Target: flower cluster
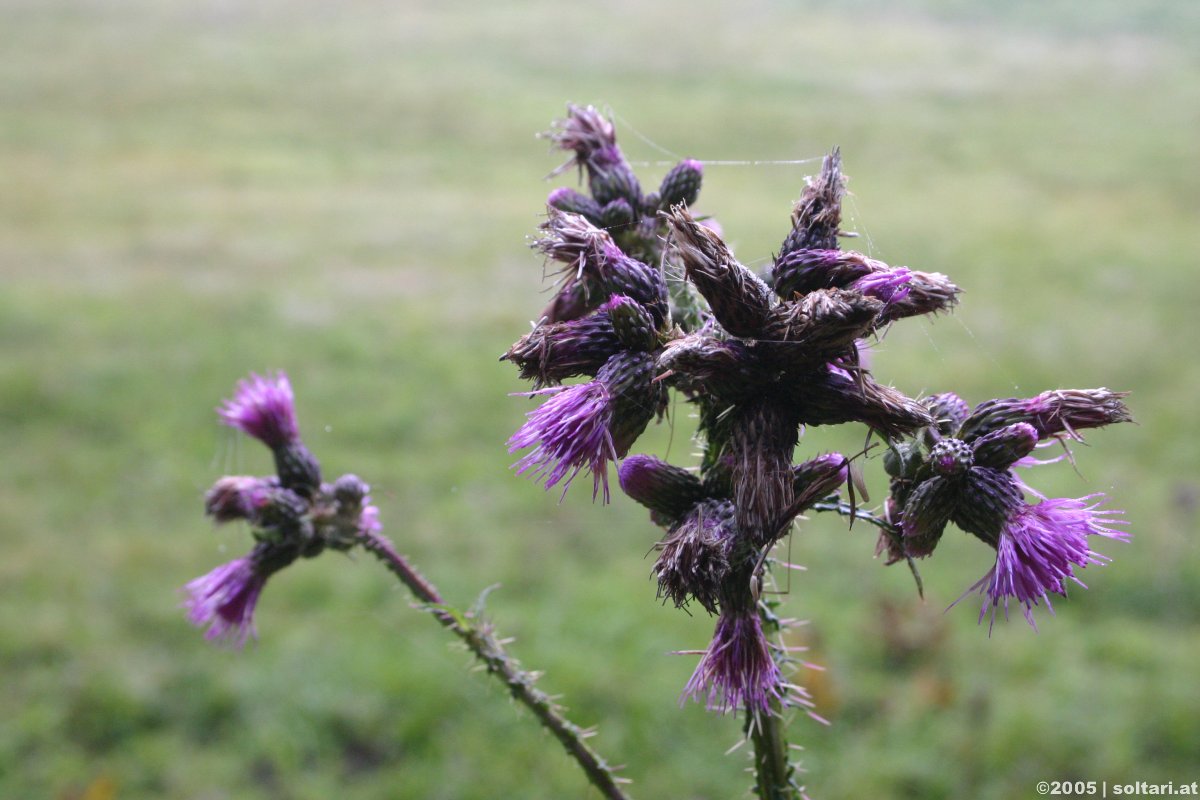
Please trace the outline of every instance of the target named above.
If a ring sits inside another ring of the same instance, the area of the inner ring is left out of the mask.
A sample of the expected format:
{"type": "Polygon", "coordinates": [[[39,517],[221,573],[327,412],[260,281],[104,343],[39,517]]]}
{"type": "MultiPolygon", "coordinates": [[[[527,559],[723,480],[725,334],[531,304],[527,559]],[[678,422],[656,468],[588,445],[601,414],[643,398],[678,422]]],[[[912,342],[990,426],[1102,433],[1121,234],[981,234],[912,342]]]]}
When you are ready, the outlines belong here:
{"type": "Polygon", "coordinates": [[[1101,496],[1027,502],[1028,489],[1011,468],[1036,463],[1030,454],[1039,443],[1076,438],[1079,430],[1130,419],[1120,394],[1104,390],[1049,392],[1027,400],[995,400],[971,408],[953,393],[915,399],[875,380],[859,354],[880,329],[904,318],[949,311],[960,290],[946,275],[890,265],[840,246],[844,182],[839,151],[830,152],[794,207],[787,231],[769,269],[761,275],[738,261],[711,220],[693,215],[704,167],[690,158],[671,169],[656,192],[647,194],[619,148],[612,122],[593,108],[570,107],[548,136],[569,158],[552,176],[577,166],[589,193],[563,187],[550,192],[546,219],[534,244],[559,277],[556,292],[534,328],[504,355],[535,388],[527,396],[545,399],[509,441],[510,452],[528,451],[514,466],[551,488],[590,472],[595,496],[609,500],[609,465],[618,461],[620,486],[664,529],[653,571],[661,597],[681,607],[694,603],[718,618],[712,641],[684,692],[714,709],[765,712],[780,704],[805,702],[785,677],[788,658],[770,636],[780,625],[761,595],[773,548],[799,514],[817,504],[869,517],[885,531],[879,545],[890,563],[928,556],[949,521],[997,549],[997,564],[974,588],[985,595],[983,614],[1017,600],[1027,614],[1050,593],[1062,593],[1079,568],[1105,560],[1087,546],[1089,536],[1124,538],[1116,512],[1101,510],[1101,496]],[[888,444],[884,464],[893,481],[883,517],[827,499],[849,479],[850,459],[836,452],[795,464],[793,455],[805,427],[860,422],[888,444]],[[627,455],[651,419],[662,414],[669,389],[696,407],[703,455],[698,470],[674,466],[649,455],[627,455]]]}
{"type": "Polygon", "coordinates": [[[1052,593],[1064,595],[1068,579],[1080,583],[1074,570],[1108,560],[1089,548],[1089,536],[1127,540],[1118,511],[1101,509],[1104,496],[1098,493],[1077,499],[1047,499],[1028,487],[1012,468],[1042,464],[1030,455],[1039,444],[1080,437],[1077,431],[1132,419],[1119,393],[1097,389],[1048,391],[1032,398],[991,400],[972,408],[953,392],[924,399],[936,420],[911,442],[895,444],[884,461],[892,483],[885,510],[901,536],[880,538],[880,551],[887,550],[891,562],[907,557],[928,557],[935,549],[949,521],[997,550],[996,565],[972,588],[985,596],[979,621],[1002,606],[1006,616],[1010,598],[1021,604],[1025,618],[1036,627],[1031,610],[1052,593]],[[1037,503],[1025,502],[1026,493],[1039,498],[1037,503]]]}
{"type": "Polygon", "coordinates": [[[238,383],[234,397],[218,408],[219,419],[266,444],[275,455],[276,476],[224,476],[206,493],[205,510],[218,524],[243,519],[251,526],[255,544],[248,554],[223,565],[185,585],[188,619],[199,627],[207,626],[206,637],[240,646],[256,634],[253,617],[256,603],[269,577],[300,558],[313,558],[328,548],[345,551],[359,543],[361,536],[380,532],[378,510],[370,504],[369,487],[355,475],[345,474],[331,484],[322,482],[319,463],[301,441],[295,413],[292,388],[285,373],[251,377],[238,383]]]}

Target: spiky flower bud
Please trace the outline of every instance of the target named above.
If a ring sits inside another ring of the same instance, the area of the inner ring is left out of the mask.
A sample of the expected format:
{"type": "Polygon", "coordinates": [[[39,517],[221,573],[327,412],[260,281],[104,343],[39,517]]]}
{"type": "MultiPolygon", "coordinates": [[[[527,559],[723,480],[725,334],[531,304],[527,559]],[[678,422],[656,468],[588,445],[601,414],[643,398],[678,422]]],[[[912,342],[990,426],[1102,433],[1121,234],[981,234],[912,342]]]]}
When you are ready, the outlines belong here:
{"type": "Polygon", "coordinates": [[[970,470],[969,479],[964,483],[961,495],[952,515],[953,522],[963,530],[994,546],[1010,514],[1024,503],[1022,492],[1011,472],[983,467],[975,467],[970,470]]]}
{"type": "Polygon", "coordinates": [[[894,478],[909,479],[915,477],[917,471],[924,463],[924,457],[918,445],[914,442],[893,442],[883,456],[883,465],[887,473],[894,478]]]}
{"type": "Polygon", "coordinates": [[[928,463],[935,474],[951,478],[964,476],[974,463],[974,458],[971,445],[958,439],[946,438],[937,443],[929,452],[928,463]]]}
{"type": "Polygon", "coordinates": [[[265,492],[258,508],[254,520],[256,526],[255,537],[262,541],[297,544],[311,537],[311,522],[307,517],[309,510],[309,502],[295,492],[286,488],[278,487],[265,492]]]}
{"type": "Polygon", "coordinates": [[[907,554],[913,557],[924,557],[933,553],[956,506],[959,488],[955,481],[939,475],[922,482],[912,491],[904,505],[900,523],[900,528],[904,537],[904,548],[907,554]]]}
{"type": "Polygon", "coordinates": [[[591,198],[569,187],[559,187],[552,191],[547,199],[547,205],[566,213],[582,215],[594,224],[601,225],[601,206],[591,198]]]}
{"type": "Polygon", "coordinates": [[[1087,390],[1056,390],[1044,392],[1032,398],[1012,398],[992,400],[979,404],[963,423],[960,437],[969,441],[1017,422],[1025,422],[1034,426],[1041,439],[1065,433],[1068,437],[1079,438],[1077,431],[1131,420],[1132,416],[1122,400],[1128,393],[1099,388],[1087,390]]]}
{"type": "Polygon", "coordinates": [[[929,424],[932,420],[925,407],[892,387],[881,385],[864,371],[854,376],[834,366],[827,366],[823,370],[807,375],[803,393],[796,396],[796,412],[802,424],[825,425],[857,421],[863,422],[891,441],[929,424]]]}
{"type": "Polygon", "coordinates": [[[820,289],[845,288],[855,281],[872,274],[890,272],[891,268],[886,264],[857,252],[832,249],[797,249],[778,256],[772,268],[772,276],[775,290],[783,299],[790,299],[797,294],[803,294],[820,289]]]}
{"type": "Polygon", "coordinates": [[[623,295],[614,295],[600,310],[608,313],[617,339],[625,349],[648,352],[656,347],[658,340],[655,323],[648,311],[640,304],[631,298],[623,295]]]}
{"type": "Polygon", "coordinates": [[[721,238],[708,228],[698,223],[687,210],[681,207],[675,207],[665,214],[675,246],[688,278],[707,300],[717,320],[731,335],[748,338],[758,337],[767,321],[772,307],[772,294],[769,288],[752,272],[736,260],[721,238]]]}
{"type": "Polygon", "coordinates": [[[809,366],[832,359],[850,348],[854,340],[871,332],[884,305],[883,301],[859,292],[833,289],[814,291],[795,301],[782,303],[772,309],[759,334],[776,355],[782,367],[809,366]]]}
{"type": "Polygon", "coordinates": [[[333,485],[333,495],[340,506],[357,508],[370,491],[370,487],[360,478],[353,474],[346,474],[339,477],[333,485]]]}
{"type": "Polygon", "coordinates": [[[305,496],[310,496],[321,484],[321,473],[319,463],[315,457],[302,442],[296,441],[273,450],[274,459],[277,473],[283,486],[305,496]]]}
{"type": "Polygon", "coordinates": [[[797,511],[802,512],[814,503],[838,490],[848,480],[849,470],[849,460],[840,453],[829,453],[806,461],[793,467],[793,491],[797,501],[805,497],[805,503],[797,511]]]}
{"type": "Polygon", "coordinates": [[[1039,438],[1036,428],[1028,423],[1015,423],[978,438],[973,443],[974,461],[980,466],[998,469],[1006,469],[1031,453],[1036,446],[1039,438]]]}
{"type": "Polygon", "coordinates": [[[695,203],[700,191],[703,175],[703,165],[698,160],[686,159],[673,166],[660,183],[657,206],[666,211],[676,205],[691,206],[695,203]]]}
{"type": "Polygon", "coordinates": [[[626,228],[634,223],[636,219],[634,210],[627,199],[619,196],[602,207],[600,215],[600,226],[609,230],[626,228]]]}
{"type": "Polygon", "coordinates": [[[690,472],[649,455],[631,455],[623,461],[618,471],[620,486],[627,495],[650,510],[656,523],[668,527],[674,524],[706,496],[699,478],[690,472]]]}
{"type": "Polygon", "coordinates": [[[921,403],[928,408],[934,419],[934,424],[928,429],[931,435],[926,441],[930,448],[940,438],[953,435],[958,431],[962,423],[971,414],[971,406],[955,393],[943,393],[932,395],[922,399],[921,403]]]}
{"type": "Polygon", "coordinates": [[[640,184],[635,174],[615,146],[602,161],[594,156],[589,168],[589,189],[594,199],[603,208],[618,200],[625,202],[629,209],[638,208],[642,205],[640,184]]]}

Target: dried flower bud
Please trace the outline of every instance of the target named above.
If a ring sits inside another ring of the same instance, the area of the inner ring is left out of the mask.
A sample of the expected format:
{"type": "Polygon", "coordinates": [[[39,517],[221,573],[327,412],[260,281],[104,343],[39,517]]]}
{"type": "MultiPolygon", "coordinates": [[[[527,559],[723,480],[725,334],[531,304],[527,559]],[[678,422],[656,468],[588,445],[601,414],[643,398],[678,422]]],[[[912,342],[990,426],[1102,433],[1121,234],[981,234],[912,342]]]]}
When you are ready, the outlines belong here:
{"type": "Polygon", "coordinates": [[[1033,425],[1042,439],[1064,433],[1073,438],[1078,438],[1077,430],[1133,420],[1122,399],[1129,393],[1111,391],[1101,388],[1088,390],[1057,390],[1044,392],[1032,398],[1023,399],[1011,398],[986,401],[978,405],[963,424],[960,437],[970,441],[1016,422],[1026,422],[1033,425]]]}
{"type": "Polygon", "coordinates": [[[837,250],[841,217],[841,201],[845,191],[845,180],[841,172],[841,161],[840,150],[836,148],[823,159],[821,172],[814,178],[810,179],[801,197],[794,206],[792,217],[792,230],[785,239],[778,257],[783,258],[797,249],[814,249],[837,250]]]}
{"type": "Polygon", "coordinates": [[[591,198],[569,187],[559,187],[551,192],[547,199],[547,205],[566,213],[582,215],[594,224],[601,225],[601,207],[591,198]]]}
{"type": "Polygon", "coordinates": [[[650,510],[656,523],[669,527],[673,525],[697,503],[704,499],[705,492],[699,479],[690,472],[654,457],[645,455],[632,455],[623,461],[618,471],[620,486],[627,495],[650,510]]]}
{"type": "Polygon", "coordinates": [[[760,333],[763,342],[777,358],[780,366],[793,369],[827,361],[849,349],[856,339],[869,333],[874,327],[876,320],[884,305],[881,301],[858,292],[833,289],[814,291],[793,302],[782,303],[772,309],[760,333]]]}
{"type": "Polygon", "coordinates": [[[684,607],[693,599],[712,614],[717,614],[722,584],[729,571],[729,554],[734,536],[734,509],[729,501],[704,500],[693,505],[671,530],[667,538],[656,547],[661,551],[653,569],[659,583],[659,596],[668,598],[678,607],[684,607]]]}
{"type": "Polygon", "coordinates": [[[658,357],[657,369],[661,373],[670,375],[672,384],[683,391],[697,395],[708,395],[725,399],[741,396],[755,391],[755,372],[757,364],[746,343],[736,340],[723,340],[704,332],[692,334],[669,342],[658,357]]]}
{"type": "Polygon", "coordinates": [[[555,121],[551,130],[542,135],[551,140],[557,149],[574,153],[573,157],[554,171],[551,176],[559,174],[572,166],[586,167],[597,160],[604,164],[611,158],[611,150],[616,147],[616,137],[613,123],[592,106],[582,107],[569,103],[567,107],[568,114],[567,118],[555,121]]]}
{"type": "Polygon", "coordinates": [[[701,162],[691,159],[685,159],[673,167],[662,180],[658,194],[657,206],[663,210],[667,210],[676,205],[692,206],[697,200],[702,183],[703,169],[701,162]]]}
{"type": "Polygon", "coordinates": [[[521,379],[534,380],[536,388],[556,384],[568,378],[583,375],[593,376],[611,356],[624,347],[615,330],[609,311],[599,310],[581,318],[562,322],[540,325],[517,341],[501,359],[511,361],[519,367],[521,379]]]}
{"type": "Polygon", "coordinates": [[[720,237],[706,227],[700,224],[683,207],[674,207],[666,216],[677,252],[688,277],[708,302],[716,319],[727,331],[735,336],[753,338],[760,334],[769,317],[772,302],[770,289],[752,272],[737,261],[720,237]]]}
{"type": "Polygon", "coordinates": [[[1035,427],[1027,423],[1015,423],[978,438],[973,443],[974,460],[977,465],[999,469],[1006,469],[1032,452],[1037,444],[1039,437],[1035,427]]]}
{"type": "Polygon", "coordinates": [[[893,388],[881,385],[865,372],[851,375],[840,369],[830,366],[809,376],[802,394],[796,397],[798,415],[801,423],[813,425],[836,424],[857,421],[865,423],[888,439],[897,439],[931,423],[931,416],[922,405],[893,388]]]}
{"type": "Polygon", "coordinates": [[[532,245],[550,258],[566,265],[558,295],[544,312],[548,322],[556,322],[577,318],[596,308],[614,294],[625,294],[645,306],[659,326],[665,320],[668,309],[666,284],[659,271],[624,254],[608,233],[594,226],[582,216],[552,210],[541,228],[545,234],[532,245]]]}

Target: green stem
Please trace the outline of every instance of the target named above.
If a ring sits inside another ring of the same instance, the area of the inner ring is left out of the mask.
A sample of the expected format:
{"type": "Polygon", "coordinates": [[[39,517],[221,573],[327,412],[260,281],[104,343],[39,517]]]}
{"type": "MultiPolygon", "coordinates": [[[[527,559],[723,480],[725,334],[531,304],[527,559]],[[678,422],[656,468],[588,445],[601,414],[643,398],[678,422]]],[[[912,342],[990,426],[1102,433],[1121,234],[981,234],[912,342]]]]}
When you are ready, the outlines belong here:
{"type": "Polygon", "coordinates": [[[611,767],[584,742],[588,732],[566,719],[557,705],[534,685],[534,676],[518,667],[516,661],[506,652],[490,626],[476,624],[469,616],[449,608],[434,586],[398,553],[387,538],[378,533],[361,533],[358,540],[362,547],[375,556],[424,604],[428,606],[435,619],[460,638],[486,667],[489,673],[497,676],[508,688],[512,696],[528,708],[545,728],[549,730],[584,771],[590,781],[608,800],[631,800],[618,784],[623,780],[616,777],[611,767]]]}
{"type": "Polygon", "coordinates": [[[781,704],[778,700],[773,700],[768,711],[750,710],[746,712],[746,731],[754,746],[754,759],[757,794],[761,800],[796,800],[798,794],[792,779],[794,768],[788,757],[788,748],[781,704]]]}

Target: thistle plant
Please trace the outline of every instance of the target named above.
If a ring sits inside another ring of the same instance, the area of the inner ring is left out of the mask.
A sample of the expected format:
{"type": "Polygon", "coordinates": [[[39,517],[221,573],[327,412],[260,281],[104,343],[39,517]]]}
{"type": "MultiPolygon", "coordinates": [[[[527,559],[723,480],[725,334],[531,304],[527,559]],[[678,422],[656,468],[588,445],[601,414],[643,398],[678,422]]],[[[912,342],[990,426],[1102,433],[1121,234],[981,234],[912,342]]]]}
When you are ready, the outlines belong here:
{"type": "Polygon", "coordinates": [[[592,733],[569,721],[556,701],[536,687],[538,674],[522,669],[482,611],[486,590],[469,610],[463,611],[446,602],[435,587],[383,535],[379,509],[371,503],[368,485],[355,475],[346,473],[331,484],[322,482],[320,465],[301,440],[291,385],[286,373],[251,377],[238,383],[234,397],[218,408],[219,419],[266,444],[275,455],[275,476],[224,476],[206,493],[205,511],[218,525],[238,520],[247,522],[255,542],[249,554],[220,566],[185,586],[184,608],[191,623],[207,628],[206,637],[239,648],[256,635],[253,613],[269,577],[301,558],[313,558],[328,550],[349,552],[361,549],[378,559],[413,595],[417,604],[461,641],[489,673],[503,683],[512,697],[530,710],[541,725],[550,731],[606,799],[628,800],[620,784],[626,783],[585,741],[592,733]]]}
{"type": "Polygon", "coordinates": [[[697,606],[716,618],[714,633],[683,693],[718,713],[741,712],[754,749],[757,794],[765,800],[803,796],[796,766],[787,759],[784,711],[812,707],[807,693],[792,677],[797,665],[779,635],[785,624],[762,589],[771,580],[772,551],[806,509],[835,512],[876,524],[887,563],[907,562],[920,582],[914,561],[931,555],[949,522],[997,550],[996,566],[967,590],[984,595],[980,621],[1015,599],[1032,625],[1034,607],[1065,591],[1080,569],[1108,560],[1090,546],[1091,536],[1126,540],[1119,511],[1105,510],[1101,494],[1075,499],[1047,499],[1026,485],[1013,468],[1036,465],[1034,448],[1079,439],[1081,430],[1131,419],[1121,394],[1103,389],[1050,391],[1029,399],[990,400],[973,408],[952,392],[917,399],[876,381],[860,356],[864,344],[891,324],[909,317],[950,312],[960,290],[947,276],[884,263],[841,247],[841,203],[846,189],[839,150],[829,153],[796,202],[769,270],[760,275],[738,261],[713,224],[693,213],[702,180],[702,163],[688,159],[671,169],[657,191],[646,192],[618,146],[612,122],[594,108],[573,106],[546,136],[570,157],[553,175],[577,166],[588,193],[565,187],[553,189],[535,246],[558,277],[556,292],[534,328],[504,354],[534,386],[529,397],[546,398],[508,442],[511,452],[528,451],[514,466],[551,489],[589,472],[595,497],[609,501],[609,466],[617,461],[620,486],[664,531],[653,570],[661,597],[680,607],[697,606]],[[861,423],[881,442],[891,492],[879,512],[855,504],[853,457],[831,452],[796,463],[794,453],[807,426],[861,423]],[[697,409],[701,463],[688,469],[630,451],[650,422],[663,417],[671,390],[697,409]]]}
{"type": "MultiPolygon", "coordinates": [[[[1093,548],[1093,538],[1126,541],[1125,523],[1102,494],[1050,499],[1029,486],[1017,471],[1068,458],[1082,431],[1132,419],[1120,393],[1103,389],[1046,391],[1034,397],[988,400],[973,407],[952,391],[916,398],[876,380],[860,354],[887,327],[906,318],[951,312],[960,289],[944,274],[891,265],[841,247],[844,180],[840,151],[829,152],[780,227],[781,245],[762,274],[739,262],[712,220],[695,212],[703,176],[702,162],[688,158],[671,168],[655,190],[646,191],[618,145],[613,122],[592,107],[572,106],[546,137],[568,158],[551,176],[576,168],[583,188],[557,187],[547,197],[546,216],[533,243],[556,278],[555,292],[535,325],[503,355],[532,386],[524,395],[539,402],[508,442],[515,470],[563,496],[579,475],[590,477],[592,500],[611,501],[611,468],[623,493],[647,509],[656,526],[654,575],[661,600],[715,617],[713,635],[681,693],[718,714],[741,713],[745,737],[753,743],[754,791],[764,800],[806,797],[785,734],[793,708],[820,719],[796,674],[800,665],[781,637],[788,623],[770,592],[775,549],[806,511],[834,513],[878,527],[877,557],[908,565],[922,590],[917,562],[932,555],[950,523],[995,549],[995,566],[965,589],[983,596],[979,619],[1006,617],[1012,601],[1033,626],[1034,609],[1065,593],[1083,569],[1109,560],[1093,548]],[[647,426],[666,417],[672,393],[696,409],[700,463],[683,467],[633,450],[647,426]],[[858,454],[812,453],[796,457],[803,432],[811,426],[866,425],[869,443],[858,454]],[[861,507],[861,462],[882,462],[890,491],[879,509],[861,507]],[[1063,453],[1048,459],[1034,458],[1039,449],[1058,446],[1063,453]]],[[[239,646],[255,635],[254,610],[270,577],[298,559],[361,549],[373,555],[548,728],[606,798],[625,798],[620,779],[506,650],[478,603],[467,613],[450,606],[382,534],[381,516],[361,479],[349,474],[325,483],[319,463],[302,442],[288,376],[279,373],[245,380],[218,410],[220,420],[263,442],[273,453],[276,475],[221,477],[206,496],[205,510],[218,523],[245,521],[255,540],[250,552],[187,584],[184,608],[207,637],[239,646]]]]}

